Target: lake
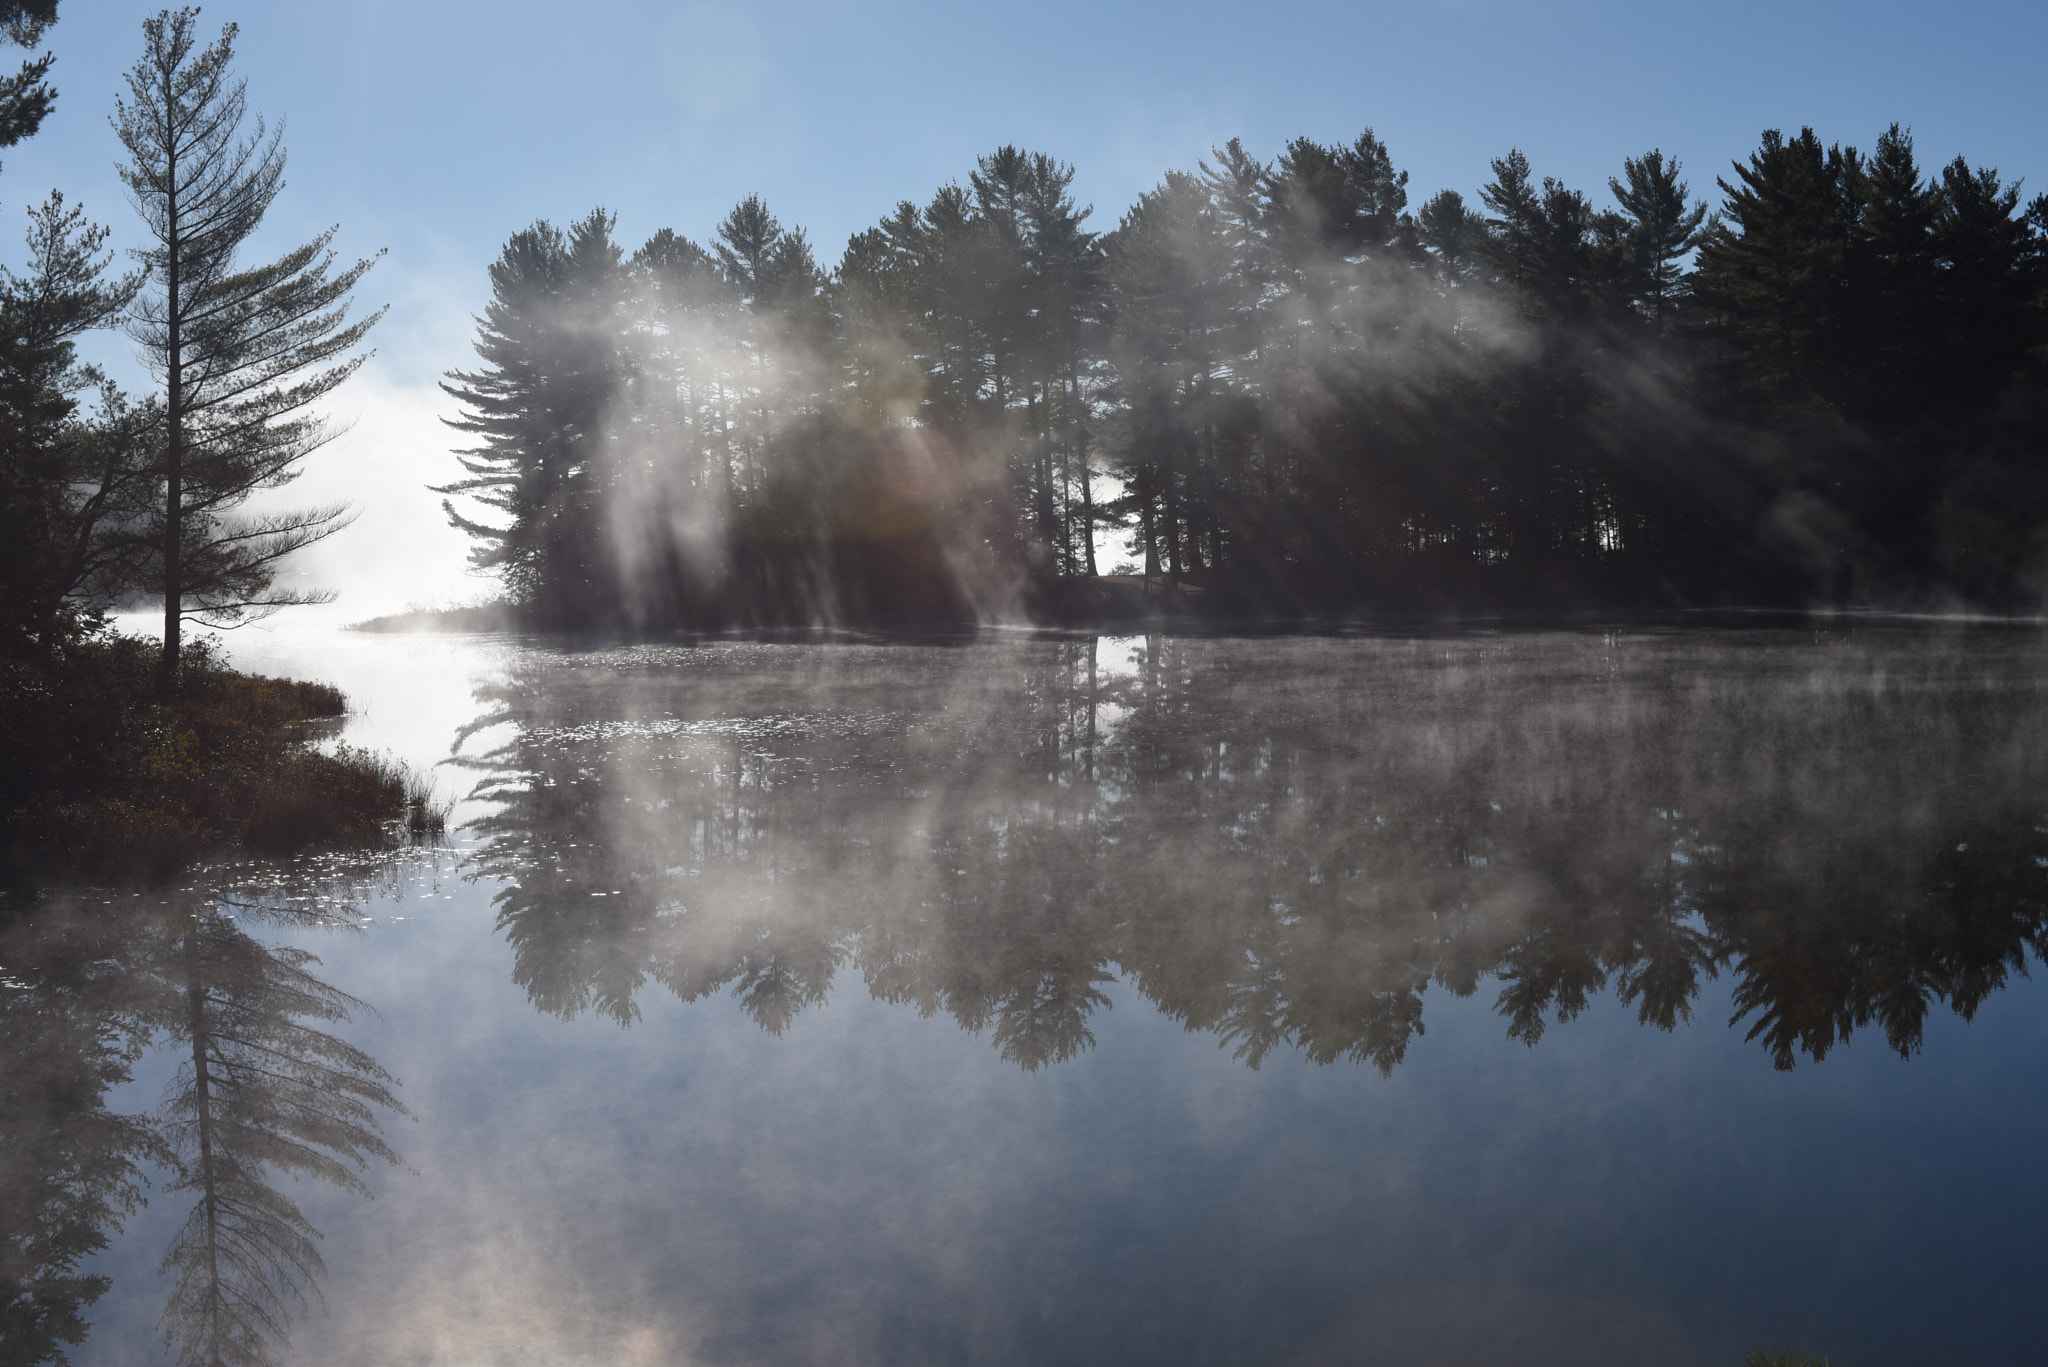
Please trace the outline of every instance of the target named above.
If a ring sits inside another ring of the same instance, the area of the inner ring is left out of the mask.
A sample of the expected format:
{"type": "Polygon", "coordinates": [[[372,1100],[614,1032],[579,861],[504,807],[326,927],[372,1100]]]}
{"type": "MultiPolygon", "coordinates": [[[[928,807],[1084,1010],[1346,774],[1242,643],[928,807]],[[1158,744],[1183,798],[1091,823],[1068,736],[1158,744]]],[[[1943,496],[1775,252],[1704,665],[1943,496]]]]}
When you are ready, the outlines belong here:
{"type": "Polygon", "coordinates": [[[238,665],[339,683],[358,706],[341,738],[430,763],[459,823],[444,849],[212,870],[160,891],[70,890],[0,938],[0,1054],[21,1105],[0,1136],[1,1207],[106,1232],[108,1247],[45,1299],[90,1321],[78,1365],[167,1361],[165,1342],[231,1341],[227,1360],[336,1364],[1737,1363],[1748,1346],[1777,1342],[1858,1364],[2048,1360],[2039,1288],[2048,1265],[2048,997],[2036,975],[2048,935],[2048,636],[2033,629],[1828,621],[1776,628],[1126,637],[989,632],[947,639],[759,639],[595,646],[506,637],[373,637],[294,627],[229,640],[238,665]],[[210,1200],[231,1227],[233,1266],[195,1262],[210,1200]],[[192,1176],[206,1114],[218,1189],[192,1176]],[[120,1215],[123,1177],[149,1179],[148,1206],[120,1215]],[[195,1039],[218,1055],[198,1088],[195,1039]]]}

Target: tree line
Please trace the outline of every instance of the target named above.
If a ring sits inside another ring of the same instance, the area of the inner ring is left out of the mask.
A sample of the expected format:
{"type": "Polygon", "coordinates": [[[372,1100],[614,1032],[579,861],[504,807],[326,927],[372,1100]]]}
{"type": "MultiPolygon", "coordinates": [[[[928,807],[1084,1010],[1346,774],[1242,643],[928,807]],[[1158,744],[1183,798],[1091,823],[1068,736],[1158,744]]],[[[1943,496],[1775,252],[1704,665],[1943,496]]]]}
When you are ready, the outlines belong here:
{"type": "Polygon", "coordinates": [[[2047,582],[2048,202],[1961,158],[1930,174],[1896,125],[1868,152],[1774,131],[1722,181],[1712,213],[1660,151],[1629,159],[1607,186],[1613,205],[1537,172],[1519,150],[1497,160],[1475,203],[1451,189],[1411,206],[1407,175],[1370,130],[1342,146],[1297,139],[1267,162],[1234,140],[1190,172],[1171,172],[1102,233],[1071,196],[1072,165],[1005,146],[921,205],[906,200],[823,269],[805,236],[750,196],[701,245],[664,228],[629,253],[601,208],[563,228],[543,221],[513,235],[492,267],[475,368],[448,377],[469,445],[449,516],[476,540],[472,558],[545,624],[680,624],[1097,613],[1114,604],[1118,569],[1184,600],[1267,613],[1506,605],[1725,603],[2035,603],[2047,582]]]}

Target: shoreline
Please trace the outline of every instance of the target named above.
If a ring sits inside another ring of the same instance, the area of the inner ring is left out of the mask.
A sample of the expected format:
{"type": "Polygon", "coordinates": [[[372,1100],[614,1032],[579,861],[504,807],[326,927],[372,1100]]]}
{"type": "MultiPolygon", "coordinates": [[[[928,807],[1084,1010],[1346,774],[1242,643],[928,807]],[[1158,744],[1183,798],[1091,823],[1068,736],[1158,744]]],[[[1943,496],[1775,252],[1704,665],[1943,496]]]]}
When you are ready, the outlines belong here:
{"type": "Polygon", "coordinates": [[[565,628],[532,621],[510,604],[494,604],[451,609],[419,609],[342,624],[340,633],[371,635],[507,635],[616,641],[643,641],[849,637],[870,638],[965,636],[991,631],[1100,634],[1235,635],[1422,635],[1560,630],[1680,630],[1785,629],[1809,626],[2000,628],[2048,627],[2048,615],[1883,607],[1767,606],[1516,608],[1432,612],[1415,610],[1292,615],[1231,612],[1200,607],[1168,612],[1061,616],[1038,619],[978,621],[896,619],[737,624],[713,627],[666,626],[565,628]]]}

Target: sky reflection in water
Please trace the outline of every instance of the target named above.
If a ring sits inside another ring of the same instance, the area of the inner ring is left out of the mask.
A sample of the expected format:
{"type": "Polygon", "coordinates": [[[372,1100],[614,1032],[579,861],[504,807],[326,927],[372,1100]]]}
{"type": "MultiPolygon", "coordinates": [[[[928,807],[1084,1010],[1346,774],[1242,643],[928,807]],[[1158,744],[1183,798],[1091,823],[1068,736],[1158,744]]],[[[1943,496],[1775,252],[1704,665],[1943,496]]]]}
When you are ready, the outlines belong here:
{"type": "MultiPolygon", "coordinates": [[[[2044,998],[2024,977],[2048,925],[2048,672],[2036,633],[1801,632],[1252,640],[990,637],[953,643],[759,643],[566,651],[502,642],[276,642],[247,663],[335,677],[365,703],[361,740],[438,745],[466,717],[449,785],[477,791],[467,848],[356,894],[367,928],[349,937],[274,915],[242,929],[383,1014],[356,1012],[338,1034],[401,1081],[382,1133],[416,1175],[375,1163],[373,1205],[322,1182],[282,1185],[323,1241],[326,1303],[278,1358],[372,1362],[1732,1362],[1749,1342],[1785,1339],[1871,1363],[2048,1347],[2028,1307],[2043,1261],[2044,998]]],[[[169,1279],[154,1274],[190,1203],[163,1187],[95,1266],[113,1279],[76,1363],[151,1361],[169,1279]]],[[[8,947],[14,1019],[49,1019],[49,934],[8,947]]],[[[160,1042],[105,1099],[110,1116],[155,1107],[178,1064],[160,1042]]]]}

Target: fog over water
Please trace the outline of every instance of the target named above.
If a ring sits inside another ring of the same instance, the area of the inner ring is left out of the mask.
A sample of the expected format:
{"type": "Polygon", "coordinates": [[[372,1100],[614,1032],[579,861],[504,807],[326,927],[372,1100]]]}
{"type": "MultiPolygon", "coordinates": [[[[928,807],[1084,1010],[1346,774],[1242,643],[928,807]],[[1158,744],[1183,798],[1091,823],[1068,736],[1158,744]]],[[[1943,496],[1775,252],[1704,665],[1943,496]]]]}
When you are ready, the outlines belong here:
{"type": "Polygon", "coordinates": [[[1907,1367],[2048,1360],[2048,284],[2046,5],[1629,7],[1569,4],[990,7],[705,0],[236,7],[14,0],[0,121],[0,277],[0,1367],[1907,1367]]]}
{"type": "MultiPolygon", "coordinates": [[[[506,637],[366,637],[289,624],[229,641],[238,665],[335,680],[357,703],[343,738],[438,764],[463,826],[453,847],[371,867],[303,866],[282,881],[119,906],[126,947],[95,960],[59,907],[6,946],[10,1014],[59,999],[106,1030],[152,983],[203,988],[250,1020],[317,1025],[357,1056],[290,1034],[332,1097],[389,1093],[360,1115],[400,1162],[364,1150],[368,1203],[330,1181],[255,1177],[296,1204],[324,1267],[299,1279],[325,1300],[251,1360],[340,1363],[1733,1362],[1754,1342],[1794,1342],[1859,1363],[2024,1359],[2046,1346],[2031,1302],[2044,1250],[2046,1105],[2026,1082],[2048,1061],[2048,1002],[2034,978],[2048,921],[2048,642],[2035,630],[1842,625],[1793,629],[1216,637],[987,632],[950,638],[800,637],[603,646],[506,637]],[[279,999],[299,971],[336,997],[279,999]]],[[[74,1363],[156,1362],[170,1278],[157,1272],[195,1198],[158,1187],[91,1269],[112,1278],[74,1363]]],[[[175,1025],[101,1098],[107,1116],[150,1116],[183,1076],[175,1025]]],[[[14,1151],[0,1165],[9,1185],[58,1180],[14,1151]]]]}

